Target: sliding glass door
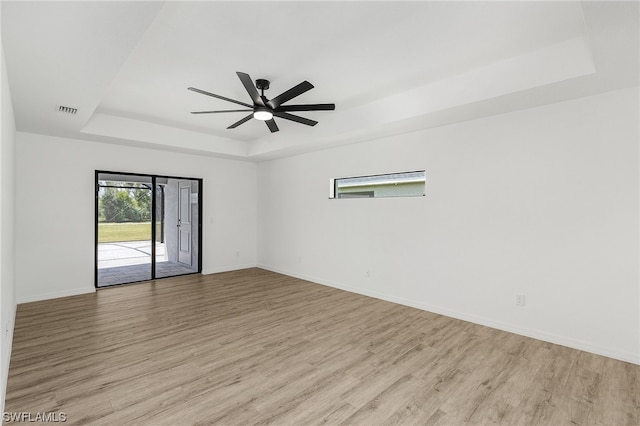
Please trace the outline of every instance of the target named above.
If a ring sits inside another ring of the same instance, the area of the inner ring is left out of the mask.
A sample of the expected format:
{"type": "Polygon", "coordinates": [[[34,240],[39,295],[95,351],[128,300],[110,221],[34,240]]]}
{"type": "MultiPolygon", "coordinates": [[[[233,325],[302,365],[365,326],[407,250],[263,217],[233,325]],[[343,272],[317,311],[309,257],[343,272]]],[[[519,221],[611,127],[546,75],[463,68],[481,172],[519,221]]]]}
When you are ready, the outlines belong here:
{"type": "Polygon", "coordinates": [[[108,286],[201,272],[201,179],[171,177],[114,172],[96,171],[96,268],[95,279],[96,287],[108,286]]]}

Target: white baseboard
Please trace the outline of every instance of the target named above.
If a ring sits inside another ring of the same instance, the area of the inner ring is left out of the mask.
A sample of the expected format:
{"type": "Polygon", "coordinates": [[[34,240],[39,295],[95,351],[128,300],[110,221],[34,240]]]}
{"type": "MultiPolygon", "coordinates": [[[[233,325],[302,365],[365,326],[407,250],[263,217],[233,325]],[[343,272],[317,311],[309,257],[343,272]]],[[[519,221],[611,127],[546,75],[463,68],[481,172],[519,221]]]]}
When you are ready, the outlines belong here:
{"type": "MultiPolygon", "coordinates": [[[[95,288],[89,288],[79,288],[56,292],[44,293],[33,295],[20,297],[16,300],[18,304],[40,301],[83,294],[87,294],[95,292],[95,288]]],[[[256,267],[255,263],[250,264],[232,265],[214,268],[206,270],[203,269],[202,274],[206,275],[223,272],[252,268],[256,267]]]]}
{"type": "Polygon", "coordinates": [[[45,293],[23,297],[19,297],[17,300],[18,304],[45,300],[58,298],[78,295],[83,294],[93,293],[96,291],[95,288],[88,288],[84,287],[80,288],[66,290],[57,292],[45,293]]]}
{"type": "Polygon", "coordinates": [[[203,269],[202,274],[207,275],[218,273],[227,272],[245,269],[254,268],[258,266],[254,263],[250,264],[230,265],[221,267],[217,267],[209,269],[203,269]]]}
{"type": "Polygon", "coordinates": [[[299,274],[277,268],[259,264],[259,268],[286,275],[350,292],[379,299],[462,320],[532,338],[592,353],[627,362],[640,365],[640,354],[635,354],[631,352],[621,351],[564,336],[557,335],[540,330],[528,329],[497,321],[444,308],[376,292],[362,289],[326,280],[316,277],[299,274]]]}

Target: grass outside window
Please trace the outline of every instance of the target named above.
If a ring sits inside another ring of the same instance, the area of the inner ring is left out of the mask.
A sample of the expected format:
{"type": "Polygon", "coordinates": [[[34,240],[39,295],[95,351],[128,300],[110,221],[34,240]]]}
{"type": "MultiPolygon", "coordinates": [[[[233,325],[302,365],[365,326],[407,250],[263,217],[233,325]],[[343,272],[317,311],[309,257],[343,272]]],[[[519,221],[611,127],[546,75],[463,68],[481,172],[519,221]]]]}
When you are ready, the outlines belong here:
{"type": "Polygon", "coordinates": [[[151,240],[151,222],[130,222],[126,223],[98,223],[98,243],[104,243],[151,240]]]}

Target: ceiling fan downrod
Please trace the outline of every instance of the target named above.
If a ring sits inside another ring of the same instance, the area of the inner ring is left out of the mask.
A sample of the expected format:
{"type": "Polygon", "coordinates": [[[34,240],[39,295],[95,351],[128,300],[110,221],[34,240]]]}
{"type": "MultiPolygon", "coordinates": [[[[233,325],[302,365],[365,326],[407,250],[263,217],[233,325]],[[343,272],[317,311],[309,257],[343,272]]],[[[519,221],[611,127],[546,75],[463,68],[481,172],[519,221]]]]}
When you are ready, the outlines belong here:
{"type": "Polygon", "coordinates": [[[269,84],[270,84],[269,80],[263,79],[257,79],[255,83],[256,83],[256,88],[259,90],[261,90],[261,96],[264,96],[264,90],[268,90],[269,88],[269,84]]]}

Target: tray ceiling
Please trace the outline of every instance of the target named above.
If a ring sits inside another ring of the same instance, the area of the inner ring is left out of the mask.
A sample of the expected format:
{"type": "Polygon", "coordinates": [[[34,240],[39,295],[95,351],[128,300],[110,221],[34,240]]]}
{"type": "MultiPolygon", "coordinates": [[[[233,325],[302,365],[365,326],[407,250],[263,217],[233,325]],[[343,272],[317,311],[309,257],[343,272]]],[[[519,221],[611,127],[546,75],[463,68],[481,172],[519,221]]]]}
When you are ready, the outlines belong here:
{"type": "Polygon", "coordinates": [[[2,2],[2,37],[17,125],[20,131],[255,160],[286,155],[431,127],[638,85],[638,2],[123,2],[2,2]],[[281,131],[271,135],[264,124],[254,119],[233,130],[225,129],[243,114],[191,115],[190,111],[228,108],[231,104],[187,91],[189,85],[242,101],[250,100],[234,72],[239,71],[270,80],[269,98],[307,79],[316,87],[296,99],[296,103],[336,103],[335,112],[312,112],[299,114],[321,122],[313,128],[278,119],[281,131]],[[65,116],[57,111],[60,105],[79,109],[75,116],[65,116]]]}

